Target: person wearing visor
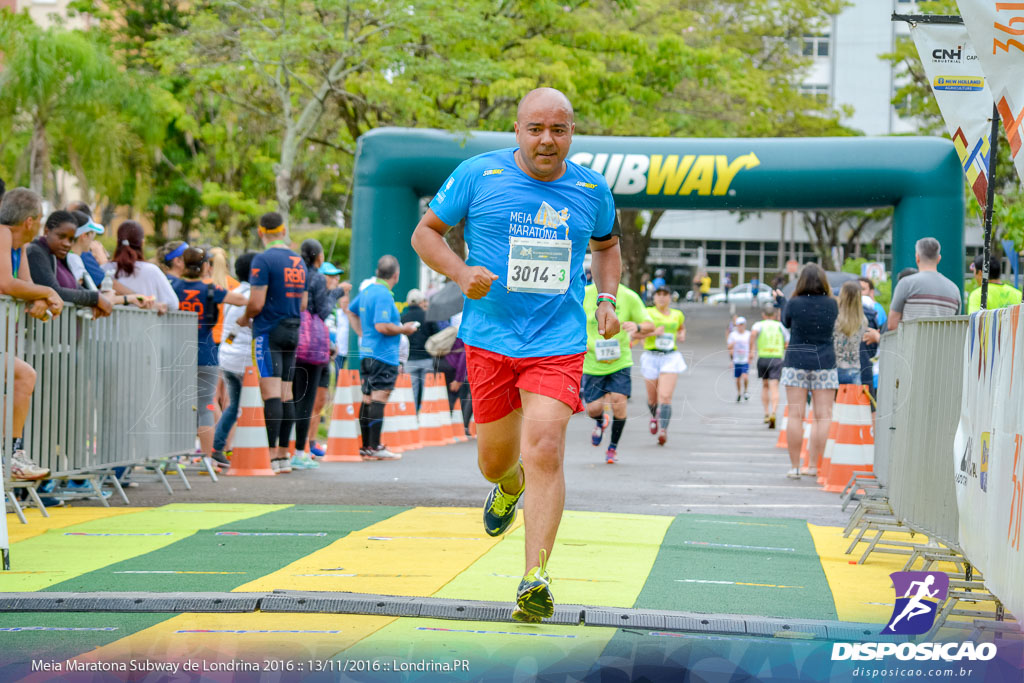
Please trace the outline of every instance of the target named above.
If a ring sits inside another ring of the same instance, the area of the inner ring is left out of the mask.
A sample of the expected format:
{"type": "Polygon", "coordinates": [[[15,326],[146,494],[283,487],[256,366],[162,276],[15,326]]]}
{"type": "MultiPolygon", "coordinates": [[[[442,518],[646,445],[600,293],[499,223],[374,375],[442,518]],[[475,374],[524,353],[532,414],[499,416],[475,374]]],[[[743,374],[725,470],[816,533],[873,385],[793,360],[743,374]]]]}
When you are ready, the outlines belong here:
{"type": "Polygon", "coordinates": [[[104,276],[103,268],[96,258],[92,251],[96,236],[104,234],[105,228],[92,220],[87,214],[80,211],[70,211],[76,222],[76,228],[71,248],[67,255],[67,264],[77,282],[87,289],[98,290],[104,276]]]}

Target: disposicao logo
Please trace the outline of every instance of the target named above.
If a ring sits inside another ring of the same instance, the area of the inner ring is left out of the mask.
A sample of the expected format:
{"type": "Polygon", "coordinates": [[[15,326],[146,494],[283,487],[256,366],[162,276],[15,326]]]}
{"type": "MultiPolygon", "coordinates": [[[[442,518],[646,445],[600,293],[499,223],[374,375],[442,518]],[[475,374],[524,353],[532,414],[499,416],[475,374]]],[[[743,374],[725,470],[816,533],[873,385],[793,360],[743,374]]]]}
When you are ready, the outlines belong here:
{"type": "MultiPolygon", "coordinates": [[[[896,595],[895,606],[886,627],[881,631],[881,635],[918,635],[926,633],[933,625],[939,605],[947,598],[949,587],[949,576],[940,572],[911,571],[890,573],[896,595]]],[[[989,661],[997,655],[997,646],[993,643],[966,642],[901,642],[834,643],[831,655],[832,661],[851,660],[862,661],[883,659],[888,656],[893,656],[902,661],[914,660],[919,661],[989,661]]]]}
{"type": "Polygon", "coordinates": [[[883,634],[919,635],[927,632],[933,625],[939,604],[945,601],[949,587],[949,576],[940,572],[895,572],[890,574],[896,594],[896,599],[893,612],[883,634]]]}
{"type": "Polygon", "coordinates": [[[933,89],[941,91],[953,91],[974,92],[983,90],[985,85],[984,77],[954,76],[935,76],[933,83],[933,89]]]}

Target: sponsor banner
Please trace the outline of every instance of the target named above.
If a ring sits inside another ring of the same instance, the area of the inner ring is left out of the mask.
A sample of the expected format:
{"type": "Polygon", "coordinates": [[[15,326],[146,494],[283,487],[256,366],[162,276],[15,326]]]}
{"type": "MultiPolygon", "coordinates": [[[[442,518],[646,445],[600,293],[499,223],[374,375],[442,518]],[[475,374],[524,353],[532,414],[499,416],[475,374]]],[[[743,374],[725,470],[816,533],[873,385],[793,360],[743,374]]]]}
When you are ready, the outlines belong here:
{"type": "Polygon", "coordinates": [[[1022,549],[1022,513],[1024,509],[1024,423],[1020,418],[1020,406],[1024,404],[1024,320],[1022,305],[972,314],[964,349],[963,391],[960,418],[952,454],[960,528],[960,545],[966,557],[983,572],[986,584],[1012,614],[1024,614],[1024,553],[1022,549]]]}
{"type": "Polygon", "coordinates": [[[988,173],[991,139],[991,116],[993,99],[984,77],[978,57],[971,45],[967,30],[962,24],[911,24],[911,32],[931,88],[960,159],[965,175],[980,206],[987,204],[988,173]]]}
{"type": "Polygon", "coordinates": [[[1007,2],[1000,0],[958,0],[958,5],[972,43],[976,48],[982,71],[986,77],[1004,127],[1014,164],[1020,178],[1024,182],[1024,154],[1021,150],[1024,133],[1024,40],[1021,26],[1024,22],[1024,2],[1007,2]]]}

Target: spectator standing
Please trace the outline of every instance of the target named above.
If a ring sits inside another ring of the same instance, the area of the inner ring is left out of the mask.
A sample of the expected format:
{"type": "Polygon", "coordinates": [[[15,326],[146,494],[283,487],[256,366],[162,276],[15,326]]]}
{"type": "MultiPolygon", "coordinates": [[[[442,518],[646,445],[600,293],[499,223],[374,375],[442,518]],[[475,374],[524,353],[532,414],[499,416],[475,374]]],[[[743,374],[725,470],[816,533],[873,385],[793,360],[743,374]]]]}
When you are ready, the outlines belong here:
{"type": "MultiPolygon", "coordinates": [[[[293,400],[296,423],[295,451],[292,466],[299,469],[313,469],[320,466],[312,458],[311,451],[307,447],[307,439],[311,442],[319,426],[320,412],[326,402],[329,383],[329,355],[324,363],[313,363],[297,358],[293,383],[293,400]]],[[[323,334],[327,332],[325,321],[332,314],[326,278],[319,270],[324,261],[323,247],[317,239],[307,239],[300,245],[300,253],[307,270],[307,312],[311,317],[303,324],[318,326],[323,334]]]]}
{"type": "Polygon", "coordinates": [[[196,313],[198,318],[197,387],[197,432],[203,457],[211,457],[220,466],[229,468],[230,462],[222,454],[214,452],[215,417],[213,407],[218,374],[217,345],[213,342],[212,331],[217,319],[217,304],[245,305],[247,301],[244,296],[204,282],[203,278],[207,275],[208,263],[205,252],[198,247],[189,247],[182,255],[184,263],[183,277],[174,281],[172,286],[179,300],[179,309],[196,313]]]}
{"type": "Polygon", "coordinates": [[[439,330],[436,322],[426,320],[426,313],[429,307],[429,303],[419,289],[411,289],[407,295],[406,306],[401,315],[401,323],[414,323],[418,329],[408,337],[409,343],[409,355],[405,370],[411,375],[413,394],[417,412],[419,412],[422,399],[422,394],[426,374],[435,372],[435,360],[426,350],[425,345],[427,339],[439,330]]]}
{"type": "Polygon", "coordinates": [[[349,348],[349,322],[347,311],[350,301],[349,294],[352,287],[351,283],[346,281],[338,286],[339,296],[336,300],[332,313],[327,322],[334,355],[335,375],[344,368],[349,348]]]}
{"type": "Polygon", "coordinates": [[[961,294],[960,287],[938,272],[937,267],[941,259],[941,244],[934,238],[926,237],[917,241],[915,248],[915,259],[919,270],[916,274],[900,279],[893,293],[888,320],[888,329],[895,330],[901,321],[908,321],[924,317],[937,317],[957,315],[961,309],[961,294]]]}
{"type": "MultiPolygon", "coordinates": [[[[66,211],[60,210],[52,213],[46,220],[44,234],[31,242],[26,248],[27,257],[30,264],[34,282],[54,289],[65,302],[93,309],[93,315],[98,318],[110,315],[114,303],[111,299],[97,291],[91,291],[80,288],[66,261],[73,242],[77,224],[73,215],[66,211]]],[[[118,303],[126,303],[127,296],[120,296],[118,303]]]]}
{"type": "Polygon", "coordinates": [[[271,467],[275,472],[288,473],[292,471],[288,450],[290,433],[295,419],[292,402],[295,356],[301,323],[300,315],[307,305],[307,270],[302,258],[289,248],[287,229],[280,214],[273,212],[260,216],[259,234],[266,248],[253,259],[250,270],[250,294],[245,314],[237,322],[243,326],[252,325],[253,355],[260,377],[260,389],[264,404],[264,414],[271,456],[271,467]]]}
{"type": "Polygon", "coordinates": [[[758,378],[762,380],[761,400],[765,413],[764,423],[771,429],[775,429],[777,408],[779,401],[779,381],[782,373],[784,352],[790,336],[788,330],[777,320],[778,312],[773,304],[769,303],[762,308],[762,320],[752,325],[750,345],[755,352],[757,359],[756,366],[758,378]]]}
{"type": "Polygon", "coordinates": [[[180,309],[177,295],[161,269],[144,259],[144,230],[138,222],[129,220],[120,224],[117,231],[117,246],[114,253],[113,261],[104,267],[104,271],[112,276],[116,285],[120,285],[135,293],[141,294],[152,299],[155,307],[159,312],[174,311],[180,309]]]}
{"type": "Polygon", "coordinates": [[[167,243],[158,249],[157,254],[158,265],[165,275],[168,280],[172,282],[181,277],[184,270],[184,263],[181,257],[189,246],[186,242],[178,240],[167,243]]]}
{"type": "Polygon", "coordinates": [[[725,297],[725,302],[728,303],[729,299],[729,292],[732,287],[732,281],[731,276],[726,272],[723,277],[723,289],[725,297]]]}
{"type": "MultiPolygon", "coordinates": [[[[16,188],[4,194],[0,207],[0,293],[26,302],[26,314],[44,321],[61,313],[64,304],[58,293],[52,288],[33,283],[28,258],[23,258],[23,248],[37,232],[42,219],[42,199],[34,192],[25,188],[16,188]]],[[[14,361],[14,372],[12,410],[12,454],[10,468],[12,480],[41,480],[51,474],[49,469],[38,465],[29,458],[24,449],[23,434],[36,380],[36,372],[27,362],[16,357],[14,361]]],[[[0,361],[7,362],[1,356],[0,361]]]]}
{"type": "Polygon", "coordinates": [[[861,344],[869,328],[862,301],[860,283],[851,280],[843,283],[839,293],[837,318],[834,325],[833,344],[836,361],[838,383],[842,385],[847,384],[861,384],[861,344]]]}
{"type": "MultiPolygon", "coordinates": [[[[218,348],[218,362],[221,378],[225,386],[229,402],[216,425],[213,444],[213,459],[219,462],[224,458],[224,451],[227,445],[231,431],[237,420],[241,392],[243,384],[245,367],[252,364],[252,341],[251,328],[238,325],[238,321],[245,312],[245,305],[224,304],[224,319],[223,323],[224,337],[218,348]]],[[[251,264],[256,255],[254,252],[245,252],[235,260],[235,272],[240,284],[230,291],[245,298],[247,305],[250,288],[249,280],[251,264]]]]}
{"type": "Polygon", "coordinates": [[[752,298],[751,301],[751,307],[755,308],[759,306],[758,300],[758,296],[760,289],[760,283],[759,279],[755,277],[750,281],[752,298]]]}
{"type": "Polygon", "coordinates": [[[859,277],[858,281],[860,285],[863,305],[875,311],[875,315],[877,323],[879,329],[886,329],[887,315],[883,306],[875,300],[875,287],[873,282],[870,278],[864,277],[859,277]]]}
{"type": "Polygon", "coordinates": [[[386,404],[397,379],[399,362],[399,334],[412,335],[418,327],[412,323],[401,324],[392,290],[399,280],[400,271],[397,259],[391,255],[384,255],[378,260],[375,281],[364,288],[351,303],[348,310],[351,327],[360,339],[362,390],[362,401],[360,409],[360,422],[362,441],[360,453],[365,459],[398,460],[402,455],[390,451],[380,441],[386,404]]]}
{"type": "MultiPolygon", "coordinates": [[[[993,255],[989,262],[989,284],[986,304],[988,310],[1021,304],[1023,293],[1010,285],[1001,282],[1001,260],[993,255]]],[[[981,288],[983,276],[983,255],[979,254],[975,259],[972,265],[975,281],[978,286],[969,294],[967,313],[970,314],[981,310],[981,288]]]]}
{"type": "Polygon", "coordinates": [[[831,420],[835,394],[839,384],[833,342],[833,332],[838,312],[836,300],[832,296],[825,272],[816,263],[803,266],[791,299],[787,303],[781,321],[791,332],[790,343],[786,350],[780,384],[785,387],[789,412],[787,439],[791,468],[786,475],[791,478],[800,478],[799,462],[808,392],[811,396],[814,417],[809,442],[809,467],[803,474],[815,476],[824,449],[831,420]]]}
{"type": "Polygon", "coordinates": [[[700,282],[700,290],[701,302],[705,303],[709,297],[712,281],[710,275],[705,272],[702,276],[700,282]]]}
{"type": "Polygon", "coordinates": [[[96,224],[84,213],[77,211],[70,211],[71,215],[76,219],[77,227],[71,249],[67,256],[67,264],[75,278],[85,289],[98,290],[104,276],[104,270],[92,253],[95,236],[104,232],[104,227],[96,224]]]}
{"type": "MultiPolygon", "coordinates": [[[[80,251],[75,251],[81,258],[85,267],[98,288],[103,279],[103,268],[109,261],[106,252],[101,243],[90,237],[87,241],[87,248],[80,251]]],[[[104,234],[106,228],[94,221],[92,210],[85,202],[76,201],[69,204],[67,210],[85,217],[85,223],[79,219],[79,228],[85,227],[94,234],[104,234]]],[[[119,291],[118,293],[132,293],[125,291],[119,291]]]]}

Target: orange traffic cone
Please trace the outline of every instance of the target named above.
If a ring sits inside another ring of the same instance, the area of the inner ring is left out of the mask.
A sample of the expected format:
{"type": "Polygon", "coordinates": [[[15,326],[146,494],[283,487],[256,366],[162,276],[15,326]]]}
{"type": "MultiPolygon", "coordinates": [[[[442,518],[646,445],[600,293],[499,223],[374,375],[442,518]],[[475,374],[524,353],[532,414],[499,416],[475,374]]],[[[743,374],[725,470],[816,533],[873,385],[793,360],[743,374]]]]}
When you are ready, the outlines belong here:
{"type": "Polygon", "coordinates": [[[448,445],[454,442],[450,435],[450,412],[448,408],[447,392],[443,373],[427,374],[420,414],[420,427],[423,446],[439,446],[448,445]]]}
{"type": "Polygon", "coordinates": [[[362,458],[359,454],[361,443],[359,420],[359,410],[362,399],[359,386],[359,371],[342,369],[338,373],[326,451],[323,462],[361,462],[362,458]]]}
{"type": "Polygon", "coordinates": [[[841,385],[834,410],[834,422],[837,426],[835,443],[832,454],[832,461],[828,477],[824,483],[824,490],[832,492],[841,492],[855,473],[872,473],[873,467],[874,449],[870,405],[869,400],[861,385],[841,385]]]}
{"type": "Polygon", "coordinates": [[[258,375],[255,367],[245,367],[243,386],[239,399],[240,406],[233,447],[231,466],[225,473],[232,476],[272,476],[276,474],[270,466],[270,455],[258,375]]]}
{"type": "Polygon", "coordinates": [[[787,449],[787,436],[786,436],[788,421],[788,403],[784,409],[784,413],[779,428],[779,435],[775,446],[778,448],[787,449]]]}
{"type": "Polygon", "coordinates": [[[384,434],[390,430],[393,435],[388,443],[393,445],[402,452],[419,448],[423,445],[417,419],[413,394],[411,376],[407,374],[402,374],[398,377],[394,390],[389,398],[389,410],[385,419],[384,434]],[[389,424],[388,414],[391,418],[389,424]]]}

